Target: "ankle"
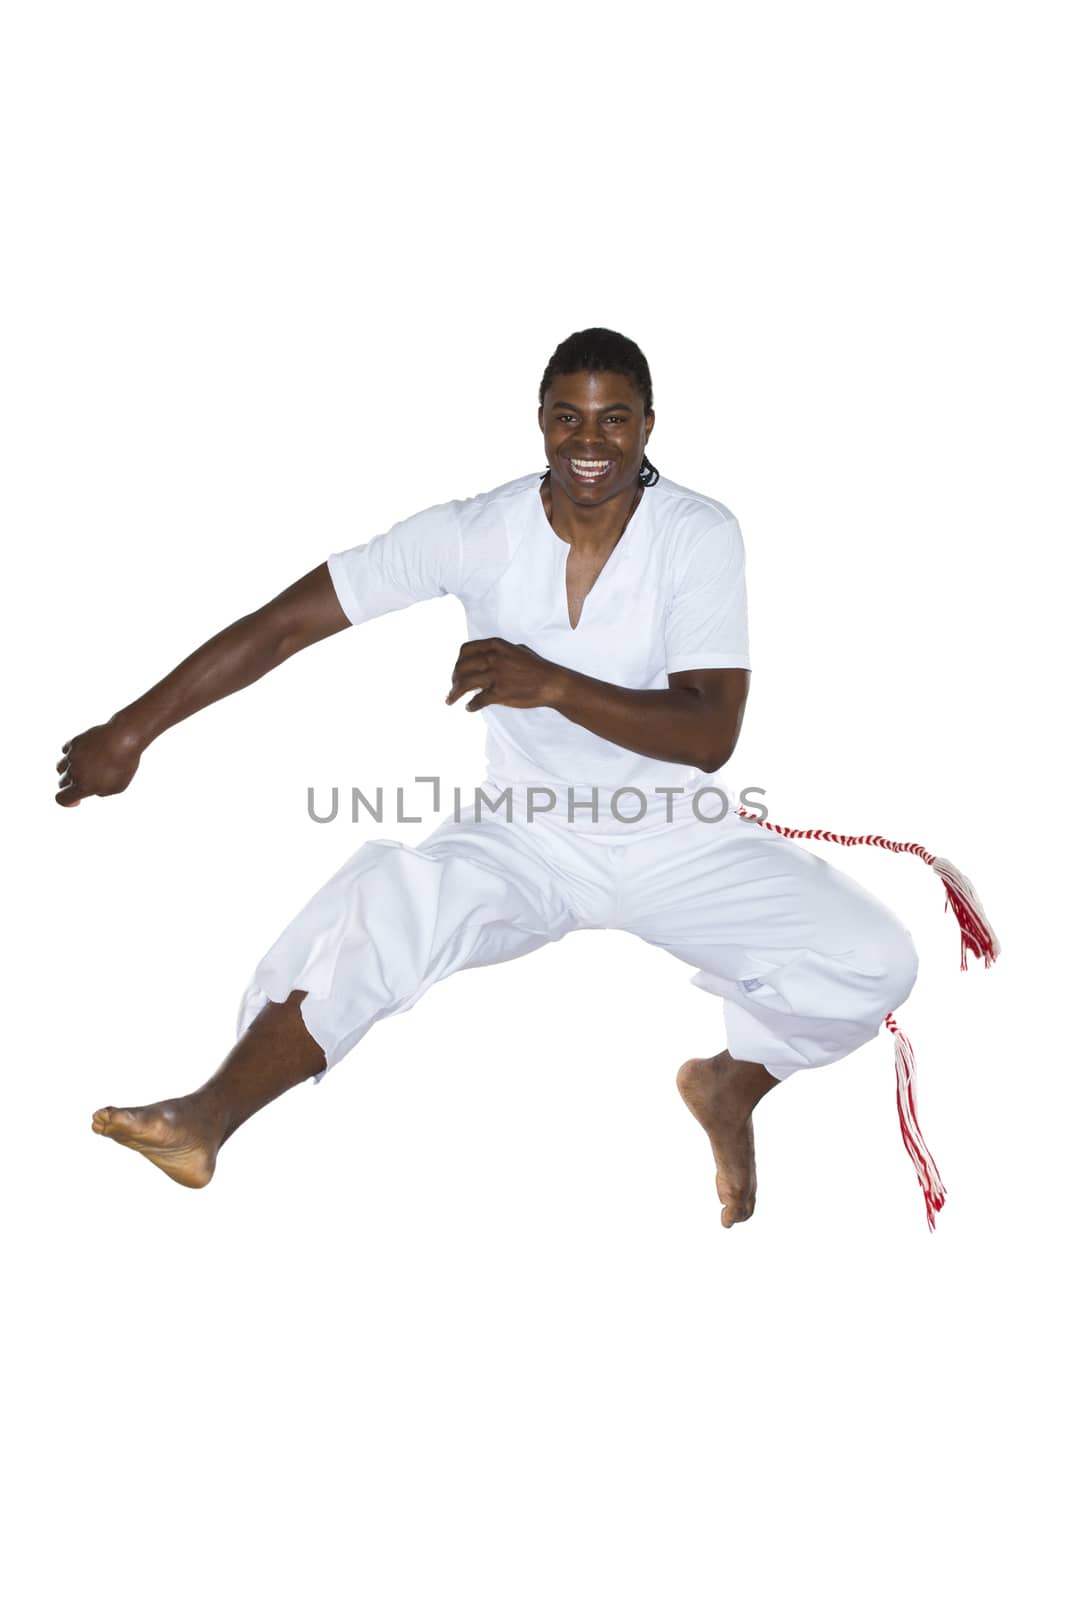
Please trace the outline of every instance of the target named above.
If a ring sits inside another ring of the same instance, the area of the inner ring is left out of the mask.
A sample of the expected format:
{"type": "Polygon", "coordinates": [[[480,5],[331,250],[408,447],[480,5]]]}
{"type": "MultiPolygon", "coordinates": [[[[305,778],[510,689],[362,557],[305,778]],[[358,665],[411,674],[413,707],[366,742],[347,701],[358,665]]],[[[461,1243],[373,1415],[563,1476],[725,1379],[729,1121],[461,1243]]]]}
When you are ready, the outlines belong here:
{"type": "Polygon", "coordinates": [[[182,1107],[190,1119],[214,1137],[217,1145],[222,1145],[239,1124],[235,1119],[232,1109],[208,1084],[182,1098],[182,1107]]]}
{"type": "Polygon", "coordinates": [[[733,1058],[727,1050],[713,1059],[715,1092],[723,1104],[743,1117],[749,1116],[756,1105],[778,1082],[761,1063],[733,1058]]]}

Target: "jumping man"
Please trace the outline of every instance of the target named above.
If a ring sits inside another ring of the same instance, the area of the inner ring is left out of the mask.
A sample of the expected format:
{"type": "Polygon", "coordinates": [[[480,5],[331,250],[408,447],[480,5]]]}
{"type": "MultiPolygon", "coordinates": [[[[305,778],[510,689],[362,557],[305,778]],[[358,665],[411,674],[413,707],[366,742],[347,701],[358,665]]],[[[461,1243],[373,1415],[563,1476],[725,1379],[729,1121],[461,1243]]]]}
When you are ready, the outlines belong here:
{"type": "Polygon", "coordinates": [[[538,416],[548,467],[474,496],[424,509],[361,545],[333,555],[267,604],[210,639],[138,700],[63,745],[59,805],[124,791],[148,745],[174,724],[257,680],[300,650],[349,626],[445,593],[459,596],[468,620],[446,701],[485,713],[488,763],[481,796],[413,847],[388,839],[366,842],[310,900],[259,962],[240,1002],[236,1042],[217,1071],[192,1093],[147,1105],[97,1110],[93,1130],[141,1153],[181,1185],[201,1188],[211,1180],[220,1146],[255,1112],[304,1079],[321,1081],[379,1019],[409,1009],[431,985],[459,970],[513,959],[579,928],[624,928],[697,968],[690,981],[723,1000],[728,1050],[684,1062],[676,1077],[684,1101],[710,1138],[724,1227],[751,1217],[756,1193],[752,1114],[757,1102],[787,1075],[841,1059],[870,1039],[913,988],[918,961],[910,933],[871,893],[821,859],[710,798],[709,777],[729,761],[740,735],[750,676],[743,536],[725,504],[660,476],[645,454],[655,421],[648,363],[632,340],[597,327],[573,334],[557,348],[541,380],[538,416]]]}

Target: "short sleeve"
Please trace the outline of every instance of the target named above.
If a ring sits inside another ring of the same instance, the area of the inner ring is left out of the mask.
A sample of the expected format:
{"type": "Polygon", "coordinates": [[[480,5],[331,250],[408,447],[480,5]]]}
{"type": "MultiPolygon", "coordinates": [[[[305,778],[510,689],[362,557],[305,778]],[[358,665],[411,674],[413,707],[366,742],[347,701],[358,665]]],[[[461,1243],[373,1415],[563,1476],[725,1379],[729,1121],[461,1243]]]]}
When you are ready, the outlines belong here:
{"type": "Polygon", "coordinates": [[[423,600],[457,592],[462,560],[460,527],[455,502],[445,502],[414,514],[364,544],[328,556],[326,564],[340,604],[351,623],[357,624],[423,600]]]}
{"type": "Polygon", "coordinates": [[[675,548],[672,590],[665,621],[666,673],[729,667],[750,668],[744,542],[736,517],[710,524],[702,518],[681,530],[675,548]]]}

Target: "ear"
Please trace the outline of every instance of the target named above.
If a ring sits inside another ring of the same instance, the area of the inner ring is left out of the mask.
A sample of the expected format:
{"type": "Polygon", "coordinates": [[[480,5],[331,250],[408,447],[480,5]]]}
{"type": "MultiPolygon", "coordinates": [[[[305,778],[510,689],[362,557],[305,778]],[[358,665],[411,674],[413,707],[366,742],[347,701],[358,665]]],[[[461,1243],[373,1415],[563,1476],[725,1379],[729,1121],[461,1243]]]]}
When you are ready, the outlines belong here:
{"type": "Polygon", "coordinates": [[[649,411],[646,416],[645,420],[646,430],[646,442],[651,433],[655,423],[655,415],[654,411],[649,411]]]}

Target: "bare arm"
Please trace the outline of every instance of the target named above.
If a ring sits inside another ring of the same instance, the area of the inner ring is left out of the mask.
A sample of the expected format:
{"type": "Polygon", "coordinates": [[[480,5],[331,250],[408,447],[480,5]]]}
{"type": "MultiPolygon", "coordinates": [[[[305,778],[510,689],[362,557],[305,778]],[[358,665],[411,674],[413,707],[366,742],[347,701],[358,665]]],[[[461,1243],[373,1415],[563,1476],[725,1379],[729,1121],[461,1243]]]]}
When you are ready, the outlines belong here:
{"type": "Polygon", "coordinates": [[[465,706],[470,712],[495,704],[525,708],[546,706],[601,737],[644,756],[715,772],[730,759],[740,734],[751,676],[749,668],[706,668],[668,673],[669,689],[635,690],[579,673],[499,638],[469,641],[461,647],[446,702],[450,705],[474,687],[480,691],[465,706]]]}
{"type": "Polygon", "coordinates": [[[298,651],[351,625],[339,603],[325,561],[256,611],[244,616],[203,644],[146,693],[115,714],[107,723],[92,727],[66,743],[56,769],[62,775],[55,801],[64,806],[76,806],[83,797],[119,793],[131,782],[144,749],[164,731],[207,706],[253,683],[298,651]]]}
{"type": "Polygon", "coordinates": [[[632,690],[568,671],[552,704],[563,716],[614,743],[653,759],[673,761],[711,773],[724,766],[732,754],[741,731],[750,678],[749,669],[723,668],[668,673],[668,690],[632,690]]]}

